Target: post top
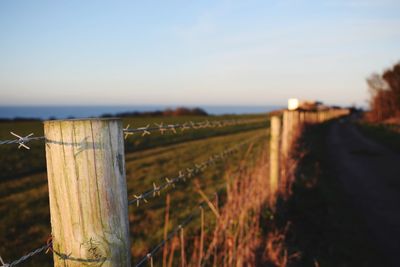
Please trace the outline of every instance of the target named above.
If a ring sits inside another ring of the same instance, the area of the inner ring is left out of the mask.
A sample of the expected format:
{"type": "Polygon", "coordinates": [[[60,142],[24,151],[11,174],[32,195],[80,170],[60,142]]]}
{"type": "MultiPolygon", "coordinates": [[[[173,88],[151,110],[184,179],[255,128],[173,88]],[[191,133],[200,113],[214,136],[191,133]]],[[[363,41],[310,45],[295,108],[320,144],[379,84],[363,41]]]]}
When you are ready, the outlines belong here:
{"type": "Polygon", "coordinates": [[[83,118],[65,119],[48,120],[44,120],[43,123],[60,122],[79,122],[96,121],[119,121],[122,119],[117,117],[112,117],[102,118],[94,117],[92,118],[83,118]]]}

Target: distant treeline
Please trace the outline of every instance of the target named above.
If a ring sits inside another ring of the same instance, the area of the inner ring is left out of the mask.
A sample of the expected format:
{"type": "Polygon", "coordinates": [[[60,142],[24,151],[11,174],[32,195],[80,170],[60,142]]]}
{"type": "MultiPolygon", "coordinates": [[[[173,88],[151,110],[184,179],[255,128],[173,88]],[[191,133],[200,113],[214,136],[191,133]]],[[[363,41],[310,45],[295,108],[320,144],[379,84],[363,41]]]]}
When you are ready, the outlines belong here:
{"type": "Polygon", "coordinates": [[[11,119],[9,118],[0,118],[0,122],[18,122],[35,121],[41,121],[41,119],[37,118],[20,117],[16,117],[11,119]]]}
{"type": "Polygon", "coordinates": [[[175,109],[167,109],[163,111],[159,110],[155,111],[140,112],[136,111],[132,112],[125,112],[114,114],[105,114],[100,117],[106,118],[109,117],[132,117],[143,116],[148,117],[163,116],[208,116],[209,114],[204,110],[200,108],[193,108],[179,107],[175,109]]]}
{"type": "MultiPolygon", "coordinates": [[[[140,112],[139,111],[125,112],[113,114],[109,113],[98,116],[103,118],[118,117],[144,117],[167,116],[208,116],[209,114],[204,110],[198,107],[194,108],[179,107],[175,109],[169,109],[152,111],[140,112]]],[[[4,118],[0,118],[0,122],[8,122],[12,121],[16,122],[21,121],[42,121],[38,118],[31,118],[17,117],[12,119],[4,118]]],[[[52,117],[48,120],[54,120],[58,118],[52,117]]],[[[68,117],[68,119],[74,119],[74,117],[68,117]]]]}

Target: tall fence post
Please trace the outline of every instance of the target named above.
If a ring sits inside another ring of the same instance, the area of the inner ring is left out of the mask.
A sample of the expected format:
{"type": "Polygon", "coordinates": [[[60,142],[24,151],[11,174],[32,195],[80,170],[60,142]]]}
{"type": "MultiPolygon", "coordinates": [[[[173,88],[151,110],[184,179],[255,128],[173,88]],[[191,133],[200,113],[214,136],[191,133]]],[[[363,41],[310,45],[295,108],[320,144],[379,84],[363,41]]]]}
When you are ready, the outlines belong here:
{"type": "Polygon", "coordinates": [[[283,110],[283,118],[282,129],[281,148],[281,153],[283,157],[285,156],[289,148],[289,127],[290,121],[289,114],[290,111],[285,110],[284,112],[283,110]]]}
{"type": "Polygon", "coordinates": [[[270,195],[271,199],[274,199],[276,194],[278,190],[279,180],[279,174],[280,170],[279,166],[280,156],[279,158],[280,152],[280,143],[281,123],[281,119],[277,116],[271,116],[270,139],[270,178],[269,176],[270,182],[270,195]]]}
{"type": "Polygon", "coordinates": [[[67,120],[45,121],[44,126],[46,141],[46,154],[49,190],[54,266],[58,267],[93,266],[109,267],[114,266],[130,266],[130,250],[127,193],[125,173],[124,146],[122,123],[120,119],[87,119],[85,120],[67,120]]]}

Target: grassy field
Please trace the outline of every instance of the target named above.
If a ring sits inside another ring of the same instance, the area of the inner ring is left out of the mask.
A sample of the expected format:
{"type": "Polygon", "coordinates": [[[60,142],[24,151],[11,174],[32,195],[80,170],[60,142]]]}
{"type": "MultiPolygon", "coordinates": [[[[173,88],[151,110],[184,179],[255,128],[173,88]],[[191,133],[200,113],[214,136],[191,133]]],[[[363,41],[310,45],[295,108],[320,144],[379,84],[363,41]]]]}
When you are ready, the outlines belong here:
{"type": "MultiPolygon", "coordinates": [[[[140,127],[154,122],[179,123],[191,120],[196,121],[233,118],[238,119],[257,118],[266,119],[259,123],[212,129],[192,130],[174,135],[170,133],[163,136],[159,134],[143,137],[137,135],[129,138],[126,142],[126,163],[128,192],[129,198],[152,188],[154,182],[158,185],[164,181],[164,177],[174,177],[180,170],[201,162],[210,156],[241,142],[252,139],[254,144],[250,157],[257,157],[265,147],[268,133],[266,129],[267,121],[266,115],[249,115],[245,116],[214,117],[139,118],[125,120],[124,125],[129,124],[133,127],[140,127]]],[[[28,151],[19,151],[14,145],[4,146],[0,149],[2,177],[0,184],[0,214],[6,214],[0,218],[0,240],[1,244],[0,253],[4,260],[14,259],[31,250],[42,245],[50,234],[50,221],[49,214],[47,181],[44,169],[44,148],[43,142],[32,142],[32,149],[28,151]]],[[[163,192],[161,196],[148,199],[148,203],[143,203],[137,208],[135,204],[129,207],[129,215],[133,262],[137,262],[138,258],[146,254],[147,250],[156,244],[162,239],[165,205],[165,196],[167,192],[163,192]]],[[[178,184],[175,189],[167,189],[171,194],[171,229],[192,210],[199,201],[200,197],[193,187],[193,178],[184,183],[178,184]]],[[[246,149],[245,145],[235,154],[209,168],[203,173],[197,176],[203,190],[208,194],[218,191],[223,193],[225,182],[222,178],[226,170],[236,168],[246,149]]],[[[11,130],[24,135],[34,131],[36,135],[43,135],[41,122],[20,122],[18,123],[2,123],[0,130],[0,139],[9,139],[7,132],[11,130]]],[[[41,254],[23,265],[25,266],[51,266],[51,256],[41,254]]],[[[197,228],[195,219],[187,230],[188,235],[197,228]]],[[[213,217],[206,214],[206,219],[210,225],[213,217]]]]}
{"type": "MultiPolygon", "coordinates": [[[[157,123],[163,122],[164,125],[176,123],[194,122],[236,119],[241,120],[254,119],[266,119],[259,123],[253,123],[246,125],[240,125],[225,127],[208,129],[188,130],[181,134],[174,134],[170,131],[161,136],[159,132],[154,132],[145,138],[136,138],[141,135],[139,133],[129,137],[125,145],[126,152],[130,152],[162,146],[174,144],[187,141],[221,135],[264,127],[266,123],[267,116],[257,115],[229,115],[225,116],[199,116],[159,117],[146,117],[124,118],[123,123],[124,126],[130,125],[132,128],[143,127],[149,124],[153,127],[157,123]]],[[[20,151],[16,149],[17,145],[6,145],[0,146],[0,180],[10,179],[29,174],[45,171],[45,158],[43,141],[34,141],[29,143],[31,150],[20,151]]],[[[9,133],[12,131],[22,136],[28,135],[33,132],[37,136],[43,136],[43,123],[39,121],[30,121],[26,122],[4,122],[0,123],[0,140],[16,139],[9,133]]]]}

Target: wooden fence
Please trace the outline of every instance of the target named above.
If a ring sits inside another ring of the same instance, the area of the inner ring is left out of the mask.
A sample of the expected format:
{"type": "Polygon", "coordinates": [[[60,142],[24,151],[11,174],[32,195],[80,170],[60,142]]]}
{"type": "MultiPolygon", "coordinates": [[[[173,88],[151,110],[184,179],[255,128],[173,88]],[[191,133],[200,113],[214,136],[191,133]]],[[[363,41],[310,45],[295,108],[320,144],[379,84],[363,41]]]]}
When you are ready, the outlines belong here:
{"type": "Polygon", "coordinates": [[[270,156],[269,167],[270,191],[271,203],[273,206],[278,193],[286,197],[290,191],[290,189],[293,177],[293,172],[295,165],[291,158],[291,154],[293,146],[305,125],[308,124],[322,123],[326,121],[348,115],[350,111],[347,109],[327,109],[314,111],[302,110],[285,110],[279,115],[271,116],[270,139],[270,156]]]}
{"type": "MultiPolygon", "coordinates": [[[[232,153],[241,146],[250,140],[247,140],[223,151],[192,169],[187,168],[187,172],[180,172],[179,176],[170,180],[166,177],[167,183],[158,187],[154,186],[154,190],[147,191],[132,201],[128,201],[127,194],[124,147],[124,134],[135,132],[145,135],[151,130],[162,130],[189,127],[184,125],[177,125],[159,126],[155,128],[145,127],[132,130],[122,128],[122,120],[116,119],[95,118],[79,120],[59,120],[45,121],[44,126],[47,168],[49,191],[52,240],[51,249],[56,267],[97,266],[108,267],[115,266],[131,266],[131,257],[129,233],[128,205],[144,200],[147,194],[155,194],[182,179],[188,178],[232,153]]],[[[192,123],[193,129],[208,127],[212,124],[208,122],[201,127],[192,123]]],[[[232,122],[226,122],[225,125],[236,125],[232,122]]],[[[144,264],[142,260],[138,265],[144,264]]]]}

